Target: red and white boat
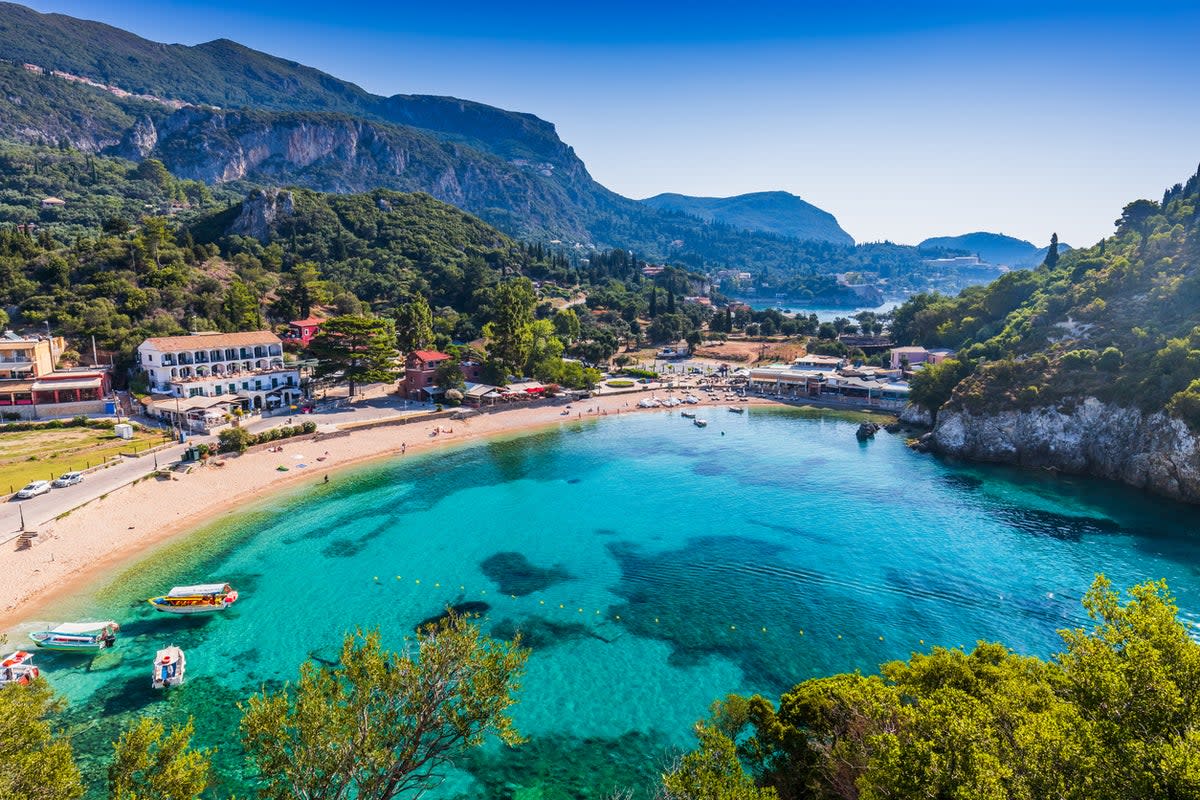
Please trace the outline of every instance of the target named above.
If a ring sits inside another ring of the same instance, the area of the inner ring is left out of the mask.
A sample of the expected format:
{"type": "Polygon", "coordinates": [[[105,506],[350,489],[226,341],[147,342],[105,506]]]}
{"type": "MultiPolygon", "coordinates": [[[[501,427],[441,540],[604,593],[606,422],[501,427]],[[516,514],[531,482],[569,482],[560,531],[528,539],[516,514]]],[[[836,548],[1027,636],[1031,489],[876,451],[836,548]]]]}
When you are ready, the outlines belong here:
{"type": "Polygon", "coordinates": [[[33,654],[26,651],[16,651],[4,657],[0,662],[0,687],[11,685],[25,685],[38,678],[40,673],[38,667],[32,664],[33,654]]]}

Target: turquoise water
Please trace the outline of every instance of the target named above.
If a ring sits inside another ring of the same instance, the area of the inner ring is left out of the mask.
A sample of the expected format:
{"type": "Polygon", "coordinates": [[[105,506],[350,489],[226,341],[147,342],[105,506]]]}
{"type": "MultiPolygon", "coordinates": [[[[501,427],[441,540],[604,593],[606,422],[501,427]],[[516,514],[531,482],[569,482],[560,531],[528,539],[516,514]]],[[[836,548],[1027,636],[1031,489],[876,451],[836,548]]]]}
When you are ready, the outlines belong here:
{"type": "Polygon", "coordinates": [[[292,679],[304,658],[333,659],[345,630],[378,625],[393,645],[448,604],[485,603],[483,626],[499,636],[521,628],[533,650],[515,718],[530,742],[515,750],[488,747],[455,766],[433,798],[594,798],[615,787],[648,787],[671,751],[691,746],[690,728],[713,700],[731,691],[776,693],[807,677],[863,668],[937,644],[969,646],[978,639],[998,639],[1025,653],[1048,655],[1058,647],[1057,629],[1083,623],[1079,599],[1098,570],[1123,586],[1151,578],[1167,577],[1187,617],[1200,607],[1200,513],[1109,484],[994,468],[957,466],[908,451],[900,437],[885,434],[860,445],[850,419],[825,413],[754,407],[741,416],[713,408],[705,430],[667,411],[564,424],[559,429],[374,465],[264,502],[159,553],[91,596],[62,601],[57,617],[113,616],[125,626],[118,648],[92,659],[42,652],[38,661],[70,704],[65,720],[89,773],[99,780],[119,726],[141,712],[176,721],[194,715],[200,743],[220,747],[216,762],[225,779],[212,796],[248,796],[236,743],[237,701],[256,690],[292,679]],[[195,620],[159,616],[143,602],[171,584],[228,579],[242,592],[241,600],[224,616],[195,620]],[[188,684],[166,696],[149,690],[149,663],[156,648],[174,642],[188,652],[188,684]]]}

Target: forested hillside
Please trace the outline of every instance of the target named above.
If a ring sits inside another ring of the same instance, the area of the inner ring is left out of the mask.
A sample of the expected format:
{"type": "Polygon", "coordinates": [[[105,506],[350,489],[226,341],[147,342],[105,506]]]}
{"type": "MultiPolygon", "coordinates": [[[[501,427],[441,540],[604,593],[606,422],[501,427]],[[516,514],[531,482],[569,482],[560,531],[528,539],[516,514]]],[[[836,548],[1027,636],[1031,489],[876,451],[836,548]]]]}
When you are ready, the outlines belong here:
{"type": "Polygon", "coordinates": [[[1200,431],[1200,213],[1200,173],[1166,191],[1161,201],[1140,200],[1127,204],[1116,223],[1116,233],[1094,246],[1047,258],[1046,264],[1034,270],[1010,273],[989,285],[969,288],[956,297],[922,294],[896,311],[894,333],[901,342],[959,349],[960,361],[941,371],[941,386],[926,401],[939,406],[960,376],[951,404],[974,410],[1013,406],[1051,405],[1088,396],[1149,412],[1166,408],[1200,431]]]}

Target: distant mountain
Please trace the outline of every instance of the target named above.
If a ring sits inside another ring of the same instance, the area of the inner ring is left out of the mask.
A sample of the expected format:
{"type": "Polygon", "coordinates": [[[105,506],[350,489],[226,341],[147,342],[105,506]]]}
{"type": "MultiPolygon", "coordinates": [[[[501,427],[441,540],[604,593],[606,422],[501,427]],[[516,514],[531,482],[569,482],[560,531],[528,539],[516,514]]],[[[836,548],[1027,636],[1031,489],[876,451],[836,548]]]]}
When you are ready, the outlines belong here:
{"type": "MultiPolygon", "coordinates": [[[[1040,248],[1031,242],[996,233],[984,232],[975,232],[957,236],[937,237],[924,240],[917,246],[921,250],[933,250],[956,251],[978,256],[982,260],[990,263],[1019,268],[1036,267],[1043,262],[1048,251],[1048,246],[1040,248]]],[[[1059,247],[1060,254],[1073,249],[1068,245],[1060,242],[1059,247]]]]}
{"type": "Polygon", "coordinates": [[[785,191],[771,191],[746,194],[724,198],[698,197],[667,193],[644,199],[642,203],[655,209],[676,211],[710,221],[720,221],[738,229],[763,232],[805,240],[827,242],[849,246],[855,243],[853,238],[842,229],[833,215],[785,191]]]}
{"type": "Polygon", "coordinates": [[[536,117],[455,98],[403,95],[380,97],[323,72],[222,39],[195,46],[159,44],[111,26],[0,2],[0,138],[27,144],[45,144],[134,159],[158,158],[175,174],[244,190],[288,185],[339,193],[369,192],[377,188],[423,192],[468,211],[512,236],[569,246],[621,247],[645,259],[670,261],[698,270],[714,267],[777,269],[790,275],[845,271],[844,261],[853,256],[852,241],[825,212],[826,228],[813,242],[716,221],[627,199],[597,183],[572,148],[559,139],[553,125],[536,117]]]}

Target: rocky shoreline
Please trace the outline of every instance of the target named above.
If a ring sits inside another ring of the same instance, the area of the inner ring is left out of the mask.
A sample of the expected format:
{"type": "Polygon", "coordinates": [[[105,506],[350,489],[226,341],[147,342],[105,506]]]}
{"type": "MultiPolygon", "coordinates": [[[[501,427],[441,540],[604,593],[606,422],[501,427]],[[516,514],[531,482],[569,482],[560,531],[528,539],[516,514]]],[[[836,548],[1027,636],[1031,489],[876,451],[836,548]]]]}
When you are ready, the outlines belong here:
{"type": "Polygon", "coordinates": [[[1177,500],[1200,504],[1200,440],[1184,422],[1160,412],[1146,414],[1136,409],[1117,407],[1090,397],[1078,401],[1069,411],[1057,406],[976,414],[952,406],[940,409],[931,432],[917,440],[917,448],[949,456],[1035,468],[1044,468],[1116,480],[1177,500]]]}

